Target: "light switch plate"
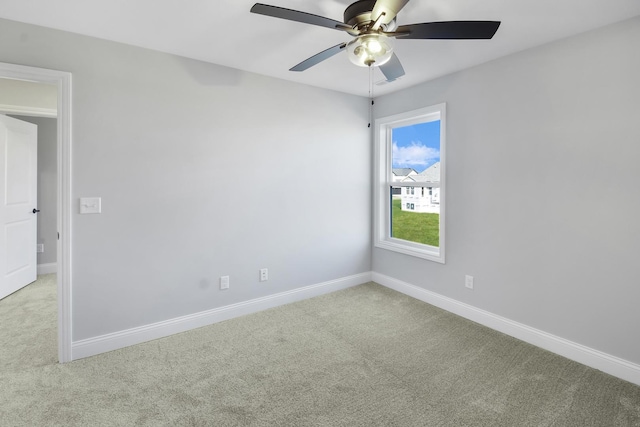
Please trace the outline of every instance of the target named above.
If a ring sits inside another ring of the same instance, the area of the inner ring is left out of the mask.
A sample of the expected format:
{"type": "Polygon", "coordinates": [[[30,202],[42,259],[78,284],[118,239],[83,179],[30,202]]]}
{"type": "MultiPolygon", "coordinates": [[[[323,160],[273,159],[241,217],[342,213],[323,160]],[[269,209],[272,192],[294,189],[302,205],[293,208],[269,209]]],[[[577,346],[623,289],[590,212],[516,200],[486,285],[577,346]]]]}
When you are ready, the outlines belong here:
{"type": "Polygon", "coordinates": [[[101,197],[84,197],[80,199],[80,214],[97,214],[101,213],[101,197]]]}

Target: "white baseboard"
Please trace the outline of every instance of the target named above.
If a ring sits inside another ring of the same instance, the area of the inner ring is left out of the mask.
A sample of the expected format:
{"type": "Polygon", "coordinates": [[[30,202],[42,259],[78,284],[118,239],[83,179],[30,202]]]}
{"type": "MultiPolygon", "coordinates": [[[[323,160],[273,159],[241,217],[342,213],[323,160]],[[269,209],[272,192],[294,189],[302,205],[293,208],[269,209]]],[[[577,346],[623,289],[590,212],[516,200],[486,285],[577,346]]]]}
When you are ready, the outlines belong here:
{"type": "Polygon", "coordinates": [[[372,281],[465,318],[567,358],[617,377],[635,384],[640,385],[640,365],[622,359],[585,346],[525,325],[444,296],[381,274],[372,272],[372,281]]]}
{"type": "Polygon", "coordinates": [[[57,263],[48,263],[44,264],[38,264],[37,267],[37,275],[49,274],[53,273],[57,273],[57,263]]]}
{"type": "Polygon", "coordinates": [[[253,313],[347,288],[371,281],[371,271],[281,293],[230,305],[143,326],[78,341],[72,342],[71,360],[87,357],[164,337],[253,313]]]}
{"type": "Polygon", "coordinates": [[[283,305],[351,287],[370,281],[374,282],[511,336],[585,365],[602,371],[640,386],[640,365],[622,359],[491,313],[486,311],[410,284],[375,272],[367,272],[264,297],[131,329],[73,342],[71,360],[87,357],[152,340],[283,305]]]}

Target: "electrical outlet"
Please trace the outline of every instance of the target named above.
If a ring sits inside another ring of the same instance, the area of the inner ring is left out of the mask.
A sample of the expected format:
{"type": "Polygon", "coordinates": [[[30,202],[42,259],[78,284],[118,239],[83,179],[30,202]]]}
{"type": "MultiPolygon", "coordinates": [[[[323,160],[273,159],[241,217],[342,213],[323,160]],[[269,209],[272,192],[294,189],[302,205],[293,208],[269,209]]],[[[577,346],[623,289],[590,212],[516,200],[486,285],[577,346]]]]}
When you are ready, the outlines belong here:
{"type": "Polygon", "coordinates": [[[229,289],[230,281],[230,277],[228,276],[221,276],[220,279],[220,289],[222,290],[229,289]]]}
{"type": "Polygon", "coordinates": [[[261,269],[260,270],[260,281],[263,282],[268,280],[268,270],[267,268],[263,268],[261,269]]]}
{"type": "Polygon", "coordinates": [[[474,282],[473,284],[474,279],[473,276],[467,275],[465,275],[465,287],[469,289],[473,289],[474,287],[474,282]]]}
{"type": "Polygon", "coordinates": [[[44,253],[44,244],[37,244],[37,253],[44,253]]]}

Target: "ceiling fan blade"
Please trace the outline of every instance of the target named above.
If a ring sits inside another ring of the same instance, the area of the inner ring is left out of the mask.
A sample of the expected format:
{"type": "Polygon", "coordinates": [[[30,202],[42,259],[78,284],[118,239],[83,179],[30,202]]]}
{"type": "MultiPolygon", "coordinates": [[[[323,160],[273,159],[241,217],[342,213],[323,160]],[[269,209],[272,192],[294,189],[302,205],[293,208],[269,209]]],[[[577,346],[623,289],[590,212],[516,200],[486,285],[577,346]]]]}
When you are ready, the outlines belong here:
{"type": "Polygon", "coordinates": [[[399,34],[396,38],[403,39],[491,39],[494,35],[500,25],[500,21],[448,21],[446,22],[434,22],[415,24],[400,26],[394,31],[397,33],[410,33],[405,35],[399,34]]]}
{"type": "Polygon", "coordinates": [[[391,82],[406,74],[398,58],[394,52],[389,61],[379,67],[382,72],[386,78],[387,82],[391,82]]]}
{"type": "Polygon", "coordinates": [[[333,56],[341,51],[346,47],[347,43],[342,43],[337,45],[323,51],[303,61],[290,69],[290,71],[303,71],[333,56]]]}
{"type": "Polygon", "coordinates": [[[304,12],[258,3],[256,3],[250,10],[250,12],[263,15],[309,24],[345,31],[353,29],[351,27],[341,22],[328,18],[304,12]]]}
{"type": "Polygon", "coordinates": [[[396,16],[399,11],[407,4],[409,0],[377,0],[372,10],[371,15],[371,19],[376,21],[383,12],[385,14],[380,21],[381,24],[387,24],[391,22],[396,16]]]}

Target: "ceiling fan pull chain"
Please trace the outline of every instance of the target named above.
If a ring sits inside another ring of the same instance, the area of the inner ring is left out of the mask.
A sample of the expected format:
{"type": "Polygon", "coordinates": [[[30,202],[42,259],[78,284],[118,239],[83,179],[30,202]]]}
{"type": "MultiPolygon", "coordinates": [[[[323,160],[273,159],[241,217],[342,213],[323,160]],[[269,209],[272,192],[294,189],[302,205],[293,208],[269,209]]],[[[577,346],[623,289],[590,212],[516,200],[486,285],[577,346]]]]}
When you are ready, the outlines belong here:
{"type": "Polygon", "coordinates": [[[373,103],[374,105],[373,96],[373,68],[374,67],[370,66],[368,67],[369,71],[369,97],[370,101],[369,112],[369,121],[368,128],[372,127],[371,126],[373,111],[373,103]]]}

